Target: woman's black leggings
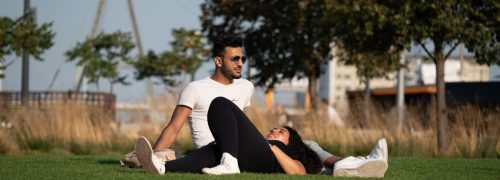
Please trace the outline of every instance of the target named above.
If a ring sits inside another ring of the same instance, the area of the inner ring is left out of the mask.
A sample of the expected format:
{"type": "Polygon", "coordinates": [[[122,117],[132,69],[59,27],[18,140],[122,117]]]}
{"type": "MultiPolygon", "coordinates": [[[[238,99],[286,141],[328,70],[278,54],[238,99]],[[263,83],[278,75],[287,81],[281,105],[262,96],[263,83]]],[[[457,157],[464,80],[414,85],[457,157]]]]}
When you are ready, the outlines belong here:
{"type": "Polygon", "coordinates": [[[185,157],[170,161],[166,161],[166,172],[193,172],[200,173],[202,168],[215,166],[219,164],[223,152],[226,152],[237,158],[240,170],[248,172],[273,173],[279,165],[265,138],[260,133],[252,123],[246,116],[234,103],[227,99],[222,97],[217,97],[211,103],[207,115],[209,127],[215,140],[215,143],[211,143],[186,155],[185,157]]]}

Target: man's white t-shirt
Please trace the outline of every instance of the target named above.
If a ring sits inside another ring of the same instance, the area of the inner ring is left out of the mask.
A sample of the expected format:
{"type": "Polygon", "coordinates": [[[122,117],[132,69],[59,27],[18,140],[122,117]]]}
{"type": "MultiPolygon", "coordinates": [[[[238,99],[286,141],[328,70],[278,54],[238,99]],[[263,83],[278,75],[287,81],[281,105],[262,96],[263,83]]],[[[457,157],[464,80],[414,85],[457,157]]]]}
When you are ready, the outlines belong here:
{"type": "Polygon", "coordinates": [[[203,79],[191,82],[184,88],[180,94],[178,105],[182,105],[190,107],[192,111],[188,117],[188,121],[190,126],[192,136],[197,148],[200,148],[215,140],[208,126],[207,115],[210,104],[215,97],[224,97],[230,100],[234,103],[241,109],[250,105],[251,98],[254,88],[253,84],[249,81],[244,79],[234,79],[232,83],[227,85],[222,84],[208,77],[203,79]]]}

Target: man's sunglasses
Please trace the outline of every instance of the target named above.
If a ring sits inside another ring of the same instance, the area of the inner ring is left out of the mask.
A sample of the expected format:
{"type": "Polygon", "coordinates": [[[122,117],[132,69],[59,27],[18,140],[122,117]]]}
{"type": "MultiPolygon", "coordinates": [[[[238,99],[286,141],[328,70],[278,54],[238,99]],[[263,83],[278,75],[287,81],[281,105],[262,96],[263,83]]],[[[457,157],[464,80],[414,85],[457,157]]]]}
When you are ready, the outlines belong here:
{"type": "MultiPolygon", "coordinates": [[[[243,64],[247,61],[247,57],[245,56],[231,56],[230,59],[233,63],[237,63],[241,58],[241,60],[243,64]]],[[[223,58],[225,57],[221,55],[220,57],[223,58]]]]}

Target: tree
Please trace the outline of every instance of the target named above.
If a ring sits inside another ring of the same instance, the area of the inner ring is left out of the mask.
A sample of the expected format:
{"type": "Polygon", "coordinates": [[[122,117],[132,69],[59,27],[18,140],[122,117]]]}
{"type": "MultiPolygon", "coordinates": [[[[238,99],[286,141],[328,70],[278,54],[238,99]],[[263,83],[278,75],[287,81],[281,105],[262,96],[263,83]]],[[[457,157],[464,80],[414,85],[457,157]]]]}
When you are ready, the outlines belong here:
{"type": "Polygon", "coordinates": [[[400,68],[399,59],[404,47],[405,42],[400,39],[405,36],[395,36],[404,33],[400,28],[394,28],[404,24],[403,18],[406,13],[404,1],[386,1],[382,2],[366,1],[342,1],[329,1],[327,5],[334,22],[341,25],[332,29],[331,33],[338,49],[335,54],[341,61],[348,65],[354,65],[357,70],[357,74],[365,85],[365,117],[367,121],[370,116],[369,110],[370,104],[370,79],[380,77],[386,77],[388,73],[392,72],[400,68]]]}
{"type": "Polygon", "coordinates": [[[174,41],[170,42],[171,46],[172,46],[173,60],[179,63],[179,68],[191,75],[191,81],[195,80],[194,79],[194,75],[196,72],[207,59],[208,51],[205,47],[205,43],[203,41],[203,37],[199,31],[195,30],[187,30],[183,28],[178,29],[173,29],[172,34],[174,37],[174,41]]]}
{"type": "Polygon", "coordinates": [[[358,75],[366,81],[371,78],[386,76],[388,72],[393,71],[399,68],[399,55],[404,49],[407,43],[407,38],[403,35],[406,33],[404,29],[398,28],[405,25],[404,17],[407,13],[408,4],[403,1],[385,1],[381,2],[367,1],[338,1],[329,1],[328,8],[335,23],[343,25],[334,27],[331,32],[340,51],[336,54],[341,60],[347,64],[355,65],[358,71],[358,75]]]}
{"type": "MultiPolygon", "coordinates": [[[[50,30],[52,23],[44,23],[39,26],[36,24],[34,19],[30,16],[23,16],[15,20],[8,17],[0,17],[0,70],[3,70],[9,66],[13,61],[4,65],[5,60],[5,56],[11,55],[13,52],[17,56],[21,56],[21,50],[26,51],[29,55],[33,56],[36,60],[43,61],[43,59],[41,56],[45,50],[49,49],[53,44],[53,38],[55,34],[50,30]]],[[[4,74],[0,74],[0,78],[4,78],[4,74]]]]}
{"type": "Polygon", "coordinates": [[[178,69],[178,61],[172,60],[178,58],[171,52],[164,52],[158,55],[153,51],[148,51],[146,56],[133,63],[133,66],[136,68],[135,77],[138,81],[149,77],[154,77],[160,79],[164,84],[171,85],[176,85],[176,80],[171,77],[179,75],[181,72],[179,67],[178,69]]]}
{"type": "Polygon", "coordinates": [[[173,29],[172,34],[175,39],[171,42],[172,50],[167,50],[158,54],[153,51],[148,52],[147,56],[138,61],[133,63],[137,71],[135,75],[138,80],[148,77],[155,77],[160,79],[164,84],[175,85],[176,81],[172,77],[181,74],[182,71],[191,75],[191,81],[194,80],[194,75],[201,66],[203,62],[207,60],[208,51],[205,46],[202,35],[196,30],[187,30],[183,28],[173,29]]]}
{"type": "Polygon", "coordinates": [[[403,49],[403,47],[409,48],[412,43],[422,47],[429,58],[435,62],[437,74],[436,78],[438,123],[438,145],[440,152],[447,152],[447,117],[444,78],[444,62],[460,43],[464,43],[468,50],[475,53],[478,62],[488,64],[499,63],[499,28],[500,20],[492,17],[500,17],[500,3],[493,1],[471,1],[461,0],[439,1],[420,0],[414,1],[410,0],[402,1],[350,1],[336,0],[330,7],[336,12],[345,13],[344,19],[348,22],[343,27],[352,31],[343,31],[339,28],[334,31],[335,36],[347,44],[346,48],[371,52],[387,52],[390,48],[403,49]],[[373,19],[359,18],[365,15],[370,15],[382,14],[373,19]],[[348,41],[346,37],[353,38],[348,41]],[[371,31],[375,28],[379,31],[371,31]]]}
{"type": "Polygon", "coordinates": [[[99,79],[102,78],[108,79],[110,83],[110,92],[112,92],[113,84],[118,83],[125,85],[129,84],[126,80],[126,76],[120,76],[117,67],[121,63],[131,63],[132,61],[129,53],[135,46],[131,39],[130,33],[123,33],[119,31],[111,34],[102,33],[93,38],[89,38],[83,43],[78,42],[74,48],[66,52],[66,56],[68,57],[68,61],[78,60],[77,64],[81,66],[86,66],[83,75],[88,79],[88,83],[95,83],[98,88],[99,79]]]}
{"type": "Polygon", "coordinates": [[[252,61],[250,65],[259,71],[252,77],[258,85],[271,87],[275,84],[285,80],[289,80],[295,77],[309,79],[308,89],[311,107],[316,108],[318,100],[317,89],[317,79],[321,73],[320,68],[324,63],[324,59],[328,57],[330,50],[329,44],[332,40],[328,33],[335,24],[330,22],[326,12],[325,2],[321,0],[295,1],[259,0],[257,1],[206,1],[202,6],[202,23],[203,31],[208,34],[209,39],[221,34],[229,33],[242,35],[244,39],[245,50],[250,56],[252,61]]]}
{"type": "Polygon", "coordinates": [[[464,43],[468,50],[474,52],[480,63],[499,63],[498,55],[496,59],[490,58],[488,54],[498,54],[498,43],[499,37],[498,24],[500,24],[500,20],[492,17],[500,17],[500,3],[493,1],[469,1],[465,0],[443,1],[422,1],[412,1],[412,15],[409,20],[414,25],[409,29],[412,36],[412,40],[421,46],[425,51],[429,58],[433,60],[436,65],[436,70],[437,102],[438,122],[439,126],[438,137],[438,142],[439,150],[443,153],[447,151],[448,139],[447,135],[448,129],[448,119],[445,93],[444,68],[445,61],[460,43],[464,43]],[[428,41],[434,46],[433,51],[430,50],[428,41]]]}

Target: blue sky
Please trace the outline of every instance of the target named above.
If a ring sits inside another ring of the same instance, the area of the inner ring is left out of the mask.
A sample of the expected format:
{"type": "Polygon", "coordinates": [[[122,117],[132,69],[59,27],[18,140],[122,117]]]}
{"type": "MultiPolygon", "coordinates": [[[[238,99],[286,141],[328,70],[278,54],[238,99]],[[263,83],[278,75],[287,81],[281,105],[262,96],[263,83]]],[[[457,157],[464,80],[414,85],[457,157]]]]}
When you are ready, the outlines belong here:
{"type": "MultiPolygon", "coordinates": [[[[45,60],[42,62],[31,60],[30,67],[30,90],[47,90],[57,69],[61,69],[59,75],[54,83],[53,90],[61,90],[66,91],[72,88],[76,73],[76,64],[67,62],[64,52],[75,46],[77,42],[82,42],[90,33],[98,4],[99,0],[31,0],[31,6],[36,8],[38,23],[53,22],[52,30],[56,33],[54,40],[54,46],[42,54],[45,60]]],[[[168,42],[174,40],[170,33],[172,28],[193,28],[200,29],[199,17],[201,13],[200,8],[201,0],[153,0],[143,1],[133,0],[133,5],[142,39],[142,43],[145,51],[149,50],[162,51],[170,48],[168,42]]],[[[99,32],[114,32],[118,30],[128,32],[133,32],[128,12],[126,0],[107,0],[100,24],[99,32]]],[[[114,89],[120,101],[135,101],[144,99],[145,91],[143,82],[134,82],[131,74],[128,79],[134,83],[130,86],[115,85],[114,89]]],[[[8,67],[5,73],[6,77],[3,81],[3,90],[20,90],[21,72],[21,58],[7,57],[7,62],[16,59],[12,65],[8,67]]],[[[0,16],[7,16],[14,18],[21,16],[23,11],[23,1],[17,0],[0,0],[0,16]]],[[[205,65],[199,72],[196,78],[198,79],[209,74],[211,66],[205,65]]],[[[99,86],[101,91],[108,91],[108,83],[103,83],[99,86]]],[[[162,89],[162,86],[155,86],[156,93],[162,89]]],[[[88,86],[90,90],[96,89],[92,86],[88,86]]],[[[129,73],[133,70],[124,70],[129,73]]],[[[134,50],[133,54],[138,53],[134,50]]]]}

